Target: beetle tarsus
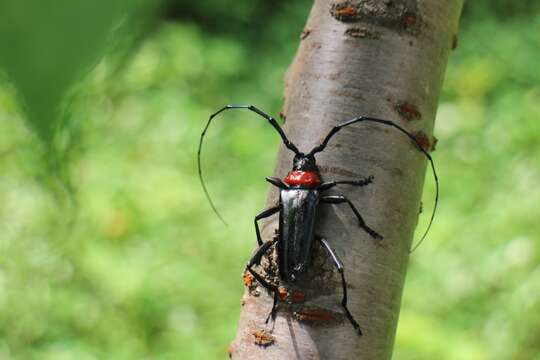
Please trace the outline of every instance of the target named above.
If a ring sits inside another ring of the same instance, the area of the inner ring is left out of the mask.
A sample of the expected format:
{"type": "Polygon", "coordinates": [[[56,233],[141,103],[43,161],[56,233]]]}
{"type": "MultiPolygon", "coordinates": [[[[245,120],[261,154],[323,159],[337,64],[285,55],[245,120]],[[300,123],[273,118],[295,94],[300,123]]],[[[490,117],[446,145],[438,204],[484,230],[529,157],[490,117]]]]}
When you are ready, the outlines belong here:
{"type": "Polygon", "coordinates": [[[374,177],[375,176],[371,175],[366,178],[358,180],[356,180],[354,185],[360,186],[364,186],[372,183],[374,179],[374,177]]]}
{"type": "Polygon", "coordinates": [[[273,302],[272,308],[266,319],[265,323],[268,324],[269,321],[271,318],[274,323],[276,318],[277,313],[278,297],[278,290],[274,291],[273,302]]]}
{"type": "Polygon", "coordinates": [[[359,225],[361,227],[372,237],[376,240],[383,240],[383,236],[377,233],[377,232],[370,228],[360,222],[359,225]]]}
{"type": "Polygon", "coordinates": [[[320,198],[321,203],[337,204],[346,203],[348,204],[353,212],[357,218],[360,227],[366,231],[369,235],[378,240],[382,240],[383,238],[382,236],[368,226],[367,225],[359,212],[356,208],[353,203],[344,196],[340,195],[327,195],[329,196],[324,196],[320,198]]]}
{"type": "Polygon", "coordinates": [[[319,191],[325,191],[336,186],[336,185],[343,184],[357,186],[361,186],[359,187],[365,186],[372,183],[374,178],[373,176],[370,176],[365,178],[356,180],[346,180],[334,181],[326,182],[320,185],[318,188],[319,191]]]}

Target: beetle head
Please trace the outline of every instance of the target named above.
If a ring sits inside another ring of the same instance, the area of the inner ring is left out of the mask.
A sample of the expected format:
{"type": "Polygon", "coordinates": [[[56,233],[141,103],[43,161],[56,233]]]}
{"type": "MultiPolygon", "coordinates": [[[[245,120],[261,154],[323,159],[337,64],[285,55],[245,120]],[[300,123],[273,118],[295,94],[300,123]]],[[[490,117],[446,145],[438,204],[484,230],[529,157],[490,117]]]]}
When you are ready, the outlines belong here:
{"type": "Polygon", "coordinates": [[[318,171],[318,167],[317,167],[314,155],[311,154],[297,153],[294,158],[293,163],[293,170],[298,171],[318,171]]]}

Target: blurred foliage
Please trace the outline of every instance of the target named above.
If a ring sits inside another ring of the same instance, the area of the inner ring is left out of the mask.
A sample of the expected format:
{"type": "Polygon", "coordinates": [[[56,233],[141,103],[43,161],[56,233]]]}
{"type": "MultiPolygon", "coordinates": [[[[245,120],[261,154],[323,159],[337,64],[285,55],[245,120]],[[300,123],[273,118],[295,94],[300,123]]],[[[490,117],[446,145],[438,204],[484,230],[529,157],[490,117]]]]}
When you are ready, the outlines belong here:
{"type": "MultiPolygon", "coordinates": [[[[0,63],[5,71],[0,92],[0,359],[223,359],[235,331],[242,288],[239,276],[255,242],[251,219],[263,204],[267,186],[261,179],[272,172],[278,140],[265,123],[247,114],[226,115],[210,132],[204,161],[210,188],[220,210],[234,226],[225,229],[207,206],[196,176],[195,159],[198,136],[209,113],[227,102],[255,103],[273,114],[280,112],[283,73],[293,57],[309,8],[308,0],[274,6],[268,1],[167,2],[156,19],[153,5],[130,0],[111,2],[42,2],[34,7],[10,1],[0,2],[0,63]],[[41,185],[49,175],[43,164],[43,141],[63,153],[60,163],[69,162],[68,174],[76,188],[78,219],[71,223],[74,209],[64,207],[41,185]]],[[[451,56],[436,126],[439,145],[435,156],[440,174],[442,191],[440,213],[429,239],[411,259],[397,337],[395,359],[540,359],[540,272],[539,263],[540,141],[540,69],[540,19],[535,1],[516,2],[479,0],[466,4],[458,48],[451,56]]]]}
{"type": "MultiPolygon", "coordinates": [[[[137,38],[132,34],[138,30],[131,24],[134,16],[152,8],[151,3],[158,1],[126,0],[99,0],[90,2],[66,0],[42,0],[33,2],[5,1],[0,2],[0,65],[11,82],[16,86],[20,102],[24,104],[25,120],[45,146],[44,153],[48,168],[60,176],[70,159],[65,157],[73,154],[80,141],[81,126],[77,120],[70,117],[65,108],[69,99],[68,95],[84,76],[89,71],[98,63],[111,43],[114,35],[119,39],[137,38]],[[129,32],[131,36],[117,36],[129,32]]],[[[145,24],[138,20],[137,25],[145,24]]]]}

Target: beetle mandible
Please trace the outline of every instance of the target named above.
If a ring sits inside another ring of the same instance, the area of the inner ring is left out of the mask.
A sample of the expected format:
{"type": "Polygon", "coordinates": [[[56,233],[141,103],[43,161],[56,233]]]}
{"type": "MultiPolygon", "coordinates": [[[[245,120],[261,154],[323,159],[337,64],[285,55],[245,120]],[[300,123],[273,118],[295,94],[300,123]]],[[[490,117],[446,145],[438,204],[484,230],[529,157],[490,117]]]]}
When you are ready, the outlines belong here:
{"type": "Polygon", "coordinates": [[[227,105],[211,115],[201,135],[198,150],[198,172],[204,192],[212,208],[221,220],[225,222],[217,210],[210,197],[203,179],[201,164],[201,151],[204,137],[214,117],[224,111],[231,109],[247,109],[265,118],[280,136],[285,146],[295,154],[292,169],[284,179],[267,176],[266,181],[278,188],[280,192],[278,205],[265,210],[256,216],[254,220],[258,246],[246,268],[261,285],[273,294],[272,310],[266,320],[275,319],[278,301],[278,287],[266,280],[252,268],[259,265],[263,256],[276,246],[279,278],[286,282],[293,282],[309,269],[314,243],[318,242],[326,252],[340,274],[343,294],[341,304],[348,319],[358,334],[362,334],[360,327],[347,307],[347,284],[344,273],[344,265],[326,240],[314,232],[316,222],[318,206],[322,204],[348,204],[358,221],[359,227],[375,239],[382,240],[382,236],[367,225],[355,205],[343,195],[324,195],[325,191],[342,184],[363,187],[373,182],[373,176],[355,180],[322,181],[320,172],[316,163],[315,154],[323,151],[333,136],[344,127],[361,122],[370,122],[392,127],[406,135],[429,160],[436,184],[436,190],[434,208],[425,233],[411,252],[415,250],[425,238],[432,224],[437,206],[439,193],[438,178],[431,155],[424,149],[414,136],[402,127],[391,121],[371,117],[359,116],[334,126],[320,144],[307,153],[301,152],[288,138],[276,120],[253,105],[227,105]],[[278,236],[271,241],[263,242],[257,222],[279,212],[279,221],[278,236]]]}

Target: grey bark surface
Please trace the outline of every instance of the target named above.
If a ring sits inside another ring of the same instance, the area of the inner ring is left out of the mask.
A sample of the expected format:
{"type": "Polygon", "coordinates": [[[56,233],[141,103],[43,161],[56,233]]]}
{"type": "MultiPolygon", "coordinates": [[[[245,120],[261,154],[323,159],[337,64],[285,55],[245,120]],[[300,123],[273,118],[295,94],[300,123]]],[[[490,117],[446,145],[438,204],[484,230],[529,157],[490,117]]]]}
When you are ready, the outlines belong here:
{"type": "MultiPolygon", "coordinates": [[[[391,359],[411,242],[418,218],[427,160],[405,136],[394,129],[376,124],[360,123],[343,129],[334,137],[325,151],[316,156],[324,181],[356,179],[373,175],[374,182],[366,187],[338,186],[330,193],[346,195],[358,208],[369,226],[384,236],[382,241],[375,240],[358,227],[354,215],[346,205],[321,205],[316,232],[326,238],[343,261],[348,284],[349,308],[362,327],[363,336],[358,336],[344,316],[340,304],[342,292],[339,276],[320,248],[316,246],[313,264],[303,286],[294,288],[305,297],[305,301],[292,304],[281,302],[275,323],[264,324],[272,303],[272,297],[261,287],[245,291],[237,334],[228,352],[233,359],[391,359]],[[264,337],[268,337],[266,346],[254,334],[265,329],[264,337]],[[318,316],[303,316],[313,309],[318,316]]],[[[332,126],[360,115],[392,120],[412,132],[427,138],[429,147],[438,100],[448,56],[455,42],[462,0],[404,0],[384,1],[367,0],[335,2],[316,0],[301,38],[300,47],[286,75],[284,114],[286,118],[285,131],[301,151],[307,151],[320,143],[332,126]]],[[[281,147],[274,175],[283,178],[292,167],[292,152],[281,147]]],[[[270,241],[278,224],[276,215],[263,224],[263,238],[270,241]]],[[[266,207],[276,205],[278,192],[271,187],[266,207]]],[[[269,264],[276,260],[271,256],[265,261],[269,264]]]]}

